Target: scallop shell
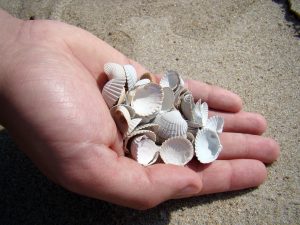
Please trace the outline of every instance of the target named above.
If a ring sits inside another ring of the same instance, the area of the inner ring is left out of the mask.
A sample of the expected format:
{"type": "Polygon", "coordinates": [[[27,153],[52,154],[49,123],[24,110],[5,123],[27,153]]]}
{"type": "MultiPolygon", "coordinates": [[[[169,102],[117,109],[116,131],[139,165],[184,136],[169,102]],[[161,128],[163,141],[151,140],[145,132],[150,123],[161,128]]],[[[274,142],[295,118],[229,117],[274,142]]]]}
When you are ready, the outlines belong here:
{"type": "Polygon", "coordinates": [[[115,122],[118,129],[123,136],[128,132],[130,121],[131,123],[131,119],[129,111],[124,106],[120,105],[113,107],[110,111],[112,116],[115,122]]]}
{"type": "Polygon", "coordinates": [[[124,87],[126,80],[127,79],[112,79],[106,83],[102,91],[102,95],[105,101],[109,108],[110,108],[115,104],[117,103],[120,97],[124,91],[124,87]]]}
{"type": "Polygon", "coordinates": [[[127,153],[129,152],[128,147],[130,146],[131,142],[132,141],[134,137],[138,136],[145,135],[149,138],[155,142],[156,142],[156,135],[153,131],[147,130],[136,130],[138,131],[134,131],[127,136],[124,141],[124,146],[126,154],[127,153]]]}
{"type": "Polygon", "coordinates": [[[170,87],[174,92],[180,85],[180,78],[177,72],[170,70],[171,71],[167,71],[167,73],[162,77],[160,81],[160,85],[163,87],[170,87]]]}
{"type": "Polygon", "coordinates": [[[193,110],[195,106],[194,99],[191,93],[190,94],[184,95],[183,100],[182,98],[180,106],[181,110],[181,111],[186,119],[190,121],[194,120],[193,119],[193,110]]]}
{"type": "Polygon", "coordinates": [[[198,160],[202,163],[210,163],[217,159],[222,149],[222,145],[220,144],[220,140],[217,133],[214,131],[207,129],[203,129],[198,131],[197,135],[195,139],[195,153],[198,160]]]}
{"type": "Polygon", "coordinates": [[[135,130],[137,131],[138,130],[147,130],[156,131],[158,129],[159,125],[154,123],[147,123],[149,124],[144,124],[137,127],[136,128],[135,130]]]}
{"type": "Polygon", "coordinates": [[[207,121],[205,128],[215,131],[218,133],[222,133],[224,124],[224,119],[222,117],[218,116],[214,116],[210,118],[207,121]]]}
{"type": "Polygon", "coordinates": [[[145,166],[151,165],[157,161],[159,154],[160,147],[156,145],[154,141],[150,139],[145,135],[144,135],[134,138],[130,146],[130,152],[133,158],[139,163],[145,166]]]}
{"type": "Polygon", "coordinates": [[[150,81],[151,82],[156,83],[157,78],[156,77],[155,75],[148,73],[144,73],[140,78],[140,80],[145,79],[149,79],[150,81]]]}
{"type": "Polygon", "coordinates": [[[192,145],[190,141],[182,137],[175,137],[169,139],[164,142],[163,143],[160,150],[160,155],[164,163],[168,164],[181,165],[185,165],[192,159],[194,154],[194,150],[192,145]]]}
{"type": "Polygon", "coordinates": [[[167,112],[156,117],[156,118],[153,123],[156,123],[160,126],[157,130],[157,135],[162,139],[167,139],[173,137],[180,136],[184,136],[185,138],[187,131],[188,127],[187,123],[183,118],[178,110],[174,110],[174,111],[167,112]]]}
{"type": "Polygon", "coordinates": [[[125,75],[125,71],[123,67],[120,65],[116,63],[106,63],[104,66],[104,71],[107,76],[109,80],[116,79],[126,79],[125,75]]]}
{"type": "Polygon", "coordinates": [[[137,81],[137,74],[135,68],[131,65],[130,64],[122,66],[124,67],[127,83],[128,90],[132,90],[130,89],[134,88],[135,84],[137,81]]]}
{"type": "Polygon", "coordinates": [[[135,88],[136,87],[140,86],[145,85],[151,82],[149,79],[142,79],[138,80],[135,84],[135,88]]]}
{"type": "Polygon", "coordinates": [[[160,111],[161,109],[163,98],[163,92],[161,87],[157,84],[153,83],[150,83],[143,86],[137,87],[135,90],[135,94],[131,102],[131,106],[135,111],[136,114],[140,116],[145,117],[152,115],[160,111]]]}
{"type": "Polygon", "coordinates": [[[203,102],[201,105],[201,101],[198,101],[195,105],[193,113],[194,120],[195,122],[200,124],[203,127],[205,127],[207,122],[208,116],[208,106],[206,102],[203,102]]]}
{"type": "Polygon", "coordinates": [[[174,93],[171,88],[167,87],[164,87],[163,90],[164,95],[162,105],[161,111],[169,111],[173,109],[174,107],[174,102],[175,98],[174,93]]]}
{"type": "Polygon", "coordinates": [[[132,133],[140,123],[142,120],[142,118],[133,118],[135,119],[131,119],[128,124],[128,128],[126,134],[126,136],[130,135],[130,133],[132,133]]]}

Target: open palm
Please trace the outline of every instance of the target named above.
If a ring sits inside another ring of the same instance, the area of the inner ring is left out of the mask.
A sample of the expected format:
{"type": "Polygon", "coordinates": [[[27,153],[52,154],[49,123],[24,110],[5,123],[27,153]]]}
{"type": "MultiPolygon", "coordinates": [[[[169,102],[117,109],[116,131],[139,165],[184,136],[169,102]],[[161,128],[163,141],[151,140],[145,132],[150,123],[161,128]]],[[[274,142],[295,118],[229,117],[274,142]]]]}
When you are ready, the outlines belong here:
{"type": "Polygon", "coordinates": [[[107,80],[102,70],[105,62],[115,62],[121,64],[132,64],[140,75],[146,71],[142,66],[126,57],[88,32],[66,24],[52,21],[17,21],[15,36],[8,41],[3,51],[6,56],[2,63],[3,76],[1,88],[1,102],[5,107],[0,113],[1,122],[6,126],[20,146],[45,175],[57,183],[74,192],[126,206],[141,209],[152,207],[168,199],[187,197],[211,193],[235,190],[256,186],[262,183],[266,176],[266,169],[263,163],[270,163],[278,157],[279,151],[277,143],[271,139],[259,136],[266,128],[266,122],[261,115],[241,111],[241,100],[237,95],[225,90],[195,81],[190,80],[186,83],[192,91],[196,100],[200,98],[212,108],[210,114],[221,114],[225,119],[225,131],[221,136],[221,141],[224,148],[218,160],[206,166],[193,161],[186,167],[161,164],[144,167],[124,156],[121,137],[99,90],[107,80]]]}

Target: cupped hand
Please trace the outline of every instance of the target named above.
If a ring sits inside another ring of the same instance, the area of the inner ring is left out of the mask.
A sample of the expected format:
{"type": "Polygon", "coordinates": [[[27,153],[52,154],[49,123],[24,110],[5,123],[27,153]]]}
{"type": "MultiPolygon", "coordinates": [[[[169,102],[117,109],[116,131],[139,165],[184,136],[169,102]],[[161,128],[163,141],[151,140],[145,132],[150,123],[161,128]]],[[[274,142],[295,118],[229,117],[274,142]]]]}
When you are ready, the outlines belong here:
{"type": "Polygon", "coordinates": [[[266,121],[261,115],[242,111],[242,103],[238,96],[226,90],[190,79],[186,82],[196,98],[206,101],[211,108],[210,115],[219,114],[225,118],[225,131],[221,136],[221,141],[224,148],[218,160],[208,165],[203,165],[194,161],[185,167],[161,164],[144,167],[133,160],[124,156],[121,137],[100,92],[106,80],[103,70],[104,63],[111,62],[122,64],[132,64],[140,75],[146,71],[142,66],[126,57],[104,42],[86,31],[63,23],[51,21],[22,21],[10,18],[10,38],[6,39],[6,44],[0,48],[3,58],[0,68],[0,100],[1,106],[0,119],[22,149],[46,176],[67,189],[80,194],[126,206],[139,209],[149,208],[169,199],[180,198],[243,189],[260,185],[266,179],[266,169],[264,163],[271,163],[278,157],[279,147],[274,140],[260,136],[266,130],[266,121]]]}

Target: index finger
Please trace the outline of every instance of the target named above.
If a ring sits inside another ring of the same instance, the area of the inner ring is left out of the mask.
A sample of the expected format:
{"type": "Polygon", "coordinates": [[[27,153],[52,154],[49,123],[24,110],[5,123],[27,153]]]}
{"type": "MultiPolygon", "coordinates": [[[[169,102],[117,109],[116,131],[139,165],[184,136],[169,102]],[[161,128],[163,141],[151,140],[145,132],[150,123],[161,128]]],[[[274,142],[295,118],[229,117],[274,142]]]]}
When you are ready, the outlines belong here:
{"type": "Polygon", "coordinates": [[[207,102],[210,108],[217,110],[228,112],[239,112],[242,108],[242,101],[240,97],[236,94],[230,91],[217,86],[209,85],[205,83],[198,81],[187,79],[185,82],[186,86],[192,93],[196,101],[200,99],[204,102],[207,102]]]}

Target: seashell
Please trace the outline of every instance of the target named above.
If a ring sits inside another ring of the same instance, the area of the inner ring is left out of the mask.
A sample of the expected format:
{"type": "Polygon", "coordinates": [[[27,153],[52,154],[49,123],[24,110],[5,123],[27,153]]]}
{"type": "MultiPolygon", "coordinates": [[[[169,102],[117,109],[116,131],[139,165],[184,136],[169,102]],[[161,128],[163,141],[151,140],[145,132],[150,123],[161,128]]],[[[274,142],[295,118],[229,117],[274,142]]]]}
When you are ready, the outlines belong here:
{"type": "Polygon", "coordinates": [[[154,121],[154,123],[158,123],[159,127],[157,130],[157,134],[160,138],[165,140],[172,137],[181,136],[186,136],[188,126],[186,121],[183,118],[178,110],[174,110],[174,111],[167,112],[156,117],[154,121]]]}
{"type": "Polygon", "coordinates": [[[220,144],[220,140],[217,133],[214,131],[207,129],[203,129],[198,131],[197,135],[195,139],[195,153],[198,160],[202,163],[210,163],[217,159],[218,156],[222,149],[222,145],[220,144]]]}
{"type": "Polygon", "coordinates": [[[208,106],[206,102],[203,102],[202,105],[200,99],[195,105],[193,113],[194,120],[195,122],[200,124],[203,128],[204,126],[205,128],[208,117],[208,106]]]}
{"type": "Polygon", "coordinates": [[[125,103],[126,99],[126,91],[124,87],[119,98],[117,102],[117,106],[118,105],[125,103]]]}
{"type": "Polygon", "coordinates": [[[130,148],[130,152],[133,158],[139,163],[145,166],[151,165],[152,164],[156,162],[159,156],[159,153],[160,147],[156,145],[154,141],[150,139],[145,135],[135,137],[131,143],[130,148]]]}
{"type": "Polygon", "coordinates": [[[116,79],[126,79],[124,67],[116,63],[106,63],[104,66],[104,71],[107,76],[109,80],[116,79]]]}
{"type": "Polygon", "coordinates": [[[135,136],[138,136],[145,135],[153,141],[156,142],[156,135],[153,131],[147,130],[136,130],[138,131],[134,131],[127,136],[124,141],[124,146],[126,154],[127,153],[129,152],[128,147],[130,146],[131,142],[135,136]]]}
{"type": "Polygon", "coordinates": [[[157,116],[159,112],[155,112],[154,114],[144,117],[142,117],[142,123],[145,123],[143,124],[148,123],[149,123],[153,121],[153,119],[157,116]]]}
{"type": "Polygon", "coordinates": [[[129,91],[128,91],[126,95],[126,104],[131,105],[133,98],[136,92],[136,90],[134,89],[129,91]]]}
{"type": "Polygon", "coordinates": [[[146,117],[154,114],[160,111],[161,109],[163,98],[163,92],[161,87],[157,84],[153,83],[150,83],[143,86],[140,86],[135,89],[135,94],[131,102],[131,106],[135,111],[135,113],[139,116],[146,117]]]}
{"type": "Polygon", "coordinates": [[[144,79],[148,79],[151,81],[149,82],[156,83],[157,79],[156,76],[150,73],[144,73],[140,78],[140,80],[144,79]]]}
{"type": "Polygon", "coordinates": [[[218,116],[214,116],[210,118],[207,121],[205,128],[208,129],[209,129],[218,133],[222,133],[224,124],[224,119],[222,117],[218,116]]]}
{"type": "MultiPolygon", "coordinates": [[[[199,129],[199,128],[188,127],[188,131],[186,132],[191,133],[195,136],[194,137],[196,136],[199,129]]],[[[188,135],[188,134],[187,133],[187,135],[188,135]]]]}
{"type": "Polygon", "coordinates": [[[131,120],[130,114],[126,107],[122,106],[123,105],[119,105],[115,107],[113,107],[110,111],[112,116],[115,122],[118,129],[123,136],[123,138],[128,131],[131,120]]]}
{"type": "Polygon", "coordinates": [[[124,87],[126,80],[127,79],[112,79],[106,83],[102,91],[102,94],[103,98],[110,109],[114,104],[116,104],[117,103],[120,97],[124,91],[124,87]]]}
{"type": "Polygon", "coordinates": [[[167,87],[164,87],[163,90],[164,95],[162,105],[161,111],[169,111],[173,109],[174,107],[174,102],[175,98],[174,93],[171,88],[167,87]]]}
{"type": "Polygon", "coordinates": [[[189,90],[185,88],[180,88],[182,89],[178,89],[175,93],[174,95],[175,97],[174,104],[176,108],[179,108],[181,103],[182,97],[183,96],[187,94],[191,94],[192,96],[192,94],[189,90]]]}
{"type": "Polygon", "coordinates": [[[134,87],[142,86],[143,85],[147,84],[151,82],[149,79],[141,79],[136,82],[134,87]]]}
{"type": "Polygon", "coordinates": [[[132,65],[128,64],[129,65],[124,65],[123,68],[124,68],[126,77],[127,85],[128,90],[130,90],[135,87],[134,86],[137,81],[137,74],[135,69],[132,65]]]}
{"type": "Polygon", "coordinates": [[[194,144],[195,138],[194,134],[191,132],[187,132],[187,139],[193,144],[194,144]]]}
{"type": "Polygon", "coordinates": [[[144,130],[148,129],[146,130],[156,131],[158,129],[159,125],[154,123],[146,123],[148,124],[144,124],[137,127],[136,128],[135,130],[137,131],[140,130],[144,130]]]}
{"type": "Polygon", "coordinates": [[[171,71],[167,71],[167,73],[162,77],[160,81],[160,85],[163,87],[170,87],[174,92],[180,85],[180,78],[177,72],[170,70],[171,71]]]}
{"type": "Polygon", "coordinates": [[[126,108],[130,114],[130,117],[133,118],[135,117],[135,113],[134,109],[130,106],[125,104],[122,104],[122,106],[126,107],[126,108]]]}
{"type": "Polygon", "coordinates": [[[190,94],[184,95],[183,99],[181,101],[180,107],[181,111],[186,119],[190,121],[194,120],[193,119],[193,110],[195,106],[194,99],[191,93],[190,94]]]}
{"type": "Polygon", "coordinates": [[[135,119],[131,119],[128,124],[128,128],[126,133],[126,137],[127,136],[135,130],[138,125],[139,125],[142,120],[142,118],[133,118],[135,119]]]}
{"type": "Polygon", "coordinates": [[[165,164],[183,165],[187,164],[193,157],[194,151],[193,147],[190,141],[182,137],[176,137],[166,140],[161,146],[160,151],[160,155],[165,164]]]}

